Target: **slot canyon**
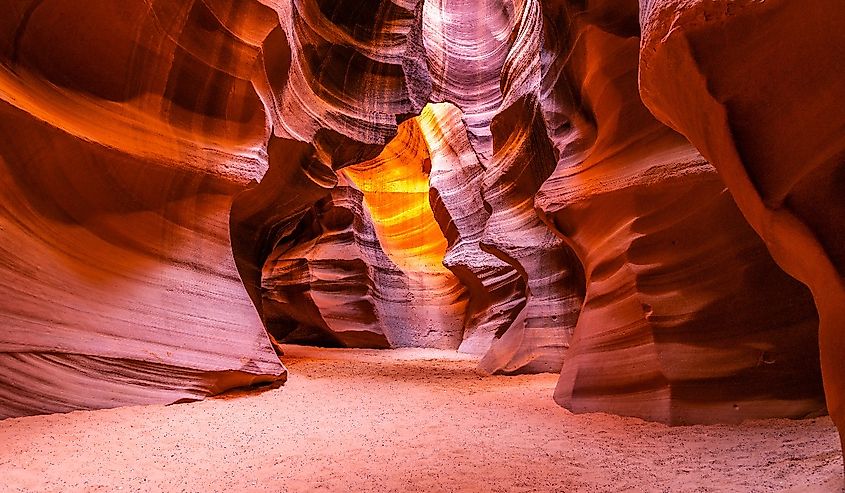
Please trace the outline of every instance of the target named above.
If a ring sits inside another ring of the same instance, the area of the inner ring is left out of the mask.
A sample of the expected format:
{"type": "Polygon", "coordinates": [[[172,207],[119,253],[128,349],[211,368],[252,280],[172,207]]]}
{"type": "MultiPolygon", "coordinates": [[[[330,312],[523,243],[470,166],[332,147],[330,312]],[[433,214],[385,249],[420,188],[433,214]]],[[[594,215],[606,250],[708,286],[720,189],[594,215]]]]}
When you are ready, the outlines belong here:
{"type": "Polygon", "coordinates": [[[598,491],[603,492],[844,491],[845,367],[845,5],[837,0],[0,0],[0,493],[78,491],[598,491]]]}

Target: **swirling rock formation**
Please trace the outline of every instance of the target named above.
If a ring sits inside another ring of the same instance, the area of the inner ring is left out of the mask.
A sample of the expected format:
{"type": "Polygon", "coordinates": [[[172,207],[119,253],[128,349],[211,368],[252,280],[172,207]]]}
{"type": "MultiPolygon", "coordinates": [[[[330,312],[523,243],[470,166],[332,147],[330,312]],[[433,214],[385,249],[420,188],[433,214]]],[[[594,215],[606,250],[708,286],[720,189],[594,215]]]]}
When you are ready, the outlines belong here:
{"type": "Polygon", "coordinates": [[[527,286],[525,306],[513,324],[493,346],[481,362],[482,368],[512,372],[527,364],[538,370],[559,371],[583,301],[583,286],[579,276],[575,275],[577,261],[563,240],[544,224],[534,209],[534,196],[550,173],[554,164],[554,156],[545,133],[545,128],[536,99],[526,97],[518,100],[497,116],[493,123],[494,156],[492,165],[485,175],[484,199],[492,210],[482,240],[482,247],[511,264],[520,274],[527,286]]]}
{"type": "Polygon", "coordinates": [[[560,54],[546,69],[544,84],[549,96],[542,105],[552,128],[550,135],[558,157],[557,167],[537,195],[536,204],[556,230],[569,240],[584,265],[587,287],[585,300],[555,395],[557,402],[574,411],[609,411],[672,423],[727,421],[774,415],[798,416],[820,412],[824,405],[820,398],[815,312],[808,291],[778,269],[753,231],[747,226],[714,170],[683,138],[654,119],[637,97],[638,40],[619,11],[596,7],[585,12],[566,6],[546,8],[546,17],[567,30],[547,30],[546,44],[560,54]]]}
{"type": "Polygon", "coordinates": [[[477,154],[472,146],[458,108],[448,104],[428,105],[420,117],[427,122],[421,126],[430,150],[431,160],[431,201],[434,214],[448,241],[448,247],[443,258],[443,265],[451,269],[467,288],[469,297],[464,326],[464,335],[459,351],[484,355],[488,351],[496,338],[504,334],[524,309],[526,284],[515,268],[492,254],[483,250],[480,241],[490,216],[482,196],[484,169],[477,154]]]}
{"type": "Polygon", "coordinates": [[[305,216],[287,241],[280,241],[263,268],[265,320],[281,316],[270,312],[283,311],[284,319],[274,321],[280,337],[287,337],[294,327],[289,321],[330,332],[344,346],[357,347],[415,346],[457,348],[462,339],[465,290],[455,276],[442,265],[447,243],[433,215],[429,200],[427,165],[431,160],[416,119],[401,124],[398,134],[376,158],[344,169],[328,203],[316,205],[314,212],[305,216]]]}
{"type": "Polygon", "coordinates": [[[4,2],[0,46],[0,156],[2,253],[0,319],[0,417],[197,398],[235,386],[284,378],[285,373],[237,276],[229,243],[227,219],[233,195],[266,170],[266,129],[263,108],[249,80],[259,42],[272,28],[273,12],[255,4],[249,22],[222,9],[213,16],[203,2],[93,2],[82,9],[69,1],[4,2]]]}
{"type": "Polygon", "coordinates": [[[352,347],[389,347],[377,310],[373,266],[397,270],[379,247],[372,221],[363,204],[363,195],[350,185],[339,184],[331,191],[331,196],[318,202],[301,221],[295,244],[285,243],[279,244],[265,263],[262,278],[263,316],[269,332],[280,340],[352,347]]]}
{"type": "MultiPolygon", "coordinates": [[[[316,143],[329,136],[339,134],[354,141],[345,143],[355,147],[355,142],[384,145],[394,137],[398,122],[420,113],[432,90],[422,39],[422,2],[378,0],[363,2],[344,0],[333,2],[319,0],[279,1],[265,0],[276,10],[280,26],[264,41],[263,60],[266,67],[263,87],[259,86],[276,135],[280,137],[316,143]]],[[[332,157],[320,156],[338,167],[354,163],[356,159],[338,163],[338,158],[348,151],[328,145],[321,150],[332,157]]]]}
{"type": "Polygon", "coordinates": [[[5,1],[0,27],[0,165],[3,246],[0,255],[0,416],[202,397],[232,386],[284,378],[272,339],[367,347],[435,346],[481,354],[484,369],[507,373],[561,370],[556,400],[574,411],[609,411],[673,423],[727,421],[766,416],[802,416],[823,410],[817,351],[820,343],[828,403],[841,427],[845,378],[838,358],[843,322],[841,164],[842,111],[833,102],[844,88],[836,69],[843,52],[839,9],[809,14],[781,0],[754,1],[386,0],[207,0],[91,2],[83,9],[68,0],[5,1]],[[776,52],[786,57],[777,66],[742,54],[776,52]],[[810,287],[813,295],[779,269],[779,265],[810,287]]]}
{"type": "Polygon", "coordinates": [[[363,191],[364,201],[372,216],[375,230],[380,244],[395,267],[386,271],[380,280],[383,317],[393,345],[455,348],[461,343],[463,332],[463,318],[466,302],[465,288],[443,264],[447,243],[433,214],[429,198],[430,156],[418,119],[412,119],[402,124],[397,135],[376,159],[352,166],[342,171],[363,191]]]}
{"type": "Polygon", "coordinates": [[[515,20],[514,11],[518,6],[499,0],[470,1],[466,0],[435,0],[423,2],[423,26],[422,31],[427,60],[432,79],[431,101],[452,103],[461,109],[467,129],[467,135],[478,160],[487,165],[492,156],[492,139],[490,124],[502,102],[500,75],[511,46],[510,39],[515,20]]]}
{"type": "Polygon", "coordinates": [[[810,5],[777,1],[755,2],[686,2],[656,0],[640,2],[643,44],[640,56],[641,95],[656,116],[689,138],[717,168],[747,221],[759,233],[778,265],[811,288],[820,317],[819,342],[828,408],[841,433],[845,432],[845,368],[843,364],[845,313],[845,197],[842,193],[845,150],[845,113],[840,102],[845,95],[845,83],[842,79],[845,41],[842,31],[845,12],[836,2],[814,2],[810,5]]]}
{"type": "Polygon", "coordinates": [[[235,386],[283,378],[284,370],[275,355],[235,271],[228,239],[227,217],[232,197],[241,185],[226,179],[168,166],[76,138],[3,102],[0,108],[0,177],[4,191],[0,219],[2,234],[2,309],[0,313],[0,417],[137,403],[168,402],[199,397],[235,386]]]}

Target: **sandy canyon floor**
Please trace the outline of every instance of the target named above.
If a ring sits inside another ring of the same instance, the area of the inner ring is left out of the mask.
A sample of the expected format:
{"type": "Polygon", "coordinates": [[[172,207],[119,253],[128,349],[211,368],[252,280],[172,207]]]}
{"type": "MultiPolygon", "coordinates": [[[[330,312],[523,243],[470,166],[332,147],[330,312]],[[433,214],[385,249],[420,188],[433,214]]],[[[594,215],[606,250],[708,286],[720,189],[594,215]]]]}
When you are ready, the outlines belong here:
{"type": "Polygon", "coordinates": [[[841,488],[842,463],[835,430],[829,419],[755,421],[736,426],[673,427],[603,414],[574,415],[556,405],[550,398],[558,376],[550,374],[512,377],[488,376],[476,370],[474,359],[452,352],[425,350],[331,350],[288,346],[285,360],[291,375],[283,387],[262,392],[237,392],[200,402],[168,406],[143,406],[0,421],[0,491],[194,491],[198,492],[303,491],[696,491],[832,491],[841,488]]]}

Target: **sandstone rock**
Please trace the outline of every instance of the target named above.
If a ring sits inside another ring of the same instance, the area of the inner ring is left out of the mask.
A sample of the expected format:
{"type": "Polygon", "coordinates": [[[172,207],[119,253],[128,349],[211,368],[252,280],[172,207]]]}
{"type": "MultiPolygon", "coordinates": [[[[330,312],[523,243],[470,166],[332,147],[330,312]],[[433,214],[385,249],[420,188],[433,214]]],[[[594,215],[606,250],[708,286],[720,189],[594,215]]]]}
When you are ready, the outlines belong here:
{"type": "Polygon", "coordinates": [[[456,276],[442,264],[448,244],[433,214],[429,194],[430,154],[418,119],[411,119],[400,125],[398,134],[377,158],[347,168],[342,171],[362,192],[378,241],[391,264],[379,270],[377,292],[382,304],[381,312],[388,338],[393,346],[457,348],[462,339],[466,296],[465,289],[456,276]]]}
{"type": "Polygon", "coordinates": [[[533,97],[524,97],[497,116],[493,126],[494,154],[493,163],[485,175],[484,198],[492,211],[481,240],[482,248],[500,257],[516,269],[526,284],[525,306],[510,328],[497,340],[481,362],[481,367],[491,371],[515,372],[520,371],[560,371],[577,320],[583,298],[583,283],[575,274],[578,262],[565,242],[543,223],[534,209],[534,196],[554,167],[554,155],[548,141],[538,102],[533,97]]]}
{"type": "Polygon", "coordinates": [[[279,340],[351,347],[389,347],[376,306],[373,265],[392,265],[381,250],[369,214],[363,206],[363,195],[349,184],[340,184],[331,191],[331,196],[318,202],[301,220],[295,237],[280,243],[264,264],[262,276],[263,317],[269,331],[279,340]]]}
{"type": "Polygon", "coordinates": [[[0,210],[0,325],[0,416],[203,397],[230,387],[285,378],[271,341],[278,339],[360,347],[431,346],[483,354],[484,369],[507,373],[563,370],[555,398],[574,411],[608,411],[672,423],[731,421],[752,417],[808,415],[822,410],[818,355],[820,342],[828,403],[841,428],[845,371],[841,371],[843,304],[842,113],[839,109],[842,11],[832,4],[814,10],[778,1],[601,1],[273,0],[91,1],[84,9],[66,0],[11,2],[0,20],[0,210]],[[811,287],[822,331],[810,293],[779,267],[811,287]]]}
{"type": "Polygon", "coordinates": [[[640,58],[641,97],[658,118],[684,134],[715,165],[747,221],[763,239],[773,257],[784,270],[806,284],[812,292],[820,317],[819,339],[827,405],[842,435],[845,430],[845,368],[841,356],[845,350],[845,282],[845,197],[842,193],[845,113],[840,102],[845,95],[845,84],[841,76],[845,51],[845,37],[842,32],[845,12],[837,2],[815,2],[811,5],[786,2],[718,2],[655,0],[640,2],[643,42],[640,58]]]}
{"type": "MultiPolygon", "coordinates": [[[[319,131],[331,130],[360,143],[384,145],[396,135],[398,122],[418,114],[428,100],[432,87],[428,73],[422,37],[422,1],[369,0],[365,2],[346,0],[331,2],[320,0],[277,1],[263,0],[276,10],[281,30],[264,41],[264,63],[277,69],[265,70],[266,76],[259,90],[267,108],[275,134],[279,137],[311,142],[319,131]],[[281,52],[284,60],[290,52],[290,63],[279,67],[276,52],[281,52]]],[[[344,150],[328,149],[329,154],[344,150]]]]}
{"type": "Polygon", "coordinates": [[[462,341],[459,350],[468,353],[483,354],[489,351],[495,339],[506,331],[525,307],[525,282],[514,267],[481,248],[481,239],[490,216],[485,207],[482,194],[484,170],[479,158],[471,144],[459,110],[448,103],[427,106],[420,118],[427,122],[421,126],[430,151],[431,161],[431,200],[434,214],[449,243],[442,264],[453,271],[467,289],[469,297],[462,341]]]}
{"type": "Polygon", "coordinates": [[[492,136],[490,132],[490,124],[502,102],[500,76],[511,46],[510,37],[514,26],[516,5],[498,0],[470,1],[466,0],[452,1],[436,0],[423,2],[423,21],[422,32],[427,61],[432,80],[432,92],[430,99],[434,102],[447,102],[455,105],[462,111],[468,140],[476,153],[476,159],[486,165],[492,157],[492,136]]]}
{"type": "Polygon", "coordinates": [[[241,186],[230,181],[142,160],[76,138],[5,103],[0,103],[0,179],[4,191],[0,211],[2,237],[0,279],[0,417],[199,398],[228,388],[284,378],[285,373],[238,278],[229,247],[227,219],[232,197],[241,186]]]}
{"type": "Polygon", "coordinates": [[[241,18],[223,8],[212,16],[203,2],[93,2],[82,9],[71,2],[6,2],[0,33],[0,178],[2,185],[0,224],[3,239],[0,272],[0,417],[200,398],[236,386],[283,379],[285,373],[237,275],[232,259],[227,223],[232,197],[266,170],[264,110],[249,80],[258,51],[255,45],[273,27],[272,11],[255,3],[241,18]]]}
{"type": "Polygon", "coordinates": [[[637,75],[639,44],[615,8],[599,5],[585,12],[563,5],[546,7],[546,18],[564,30],[547,29],[546,46],[559,55],[547,67],[543,84],[549,96],[542,102],[558,160],[556,169],[537,194],[536,204],[550,223],[570,242],[584,265],[587,285],[586,296],[554,398],[573,411],[608,411],[671,423],[721,422],[768,416],[800,416],[822,412],[815,329],[818,321],[808,292],[776,267],[762,243],[744,221],[714,170],[684,139],[652,117],[638,98],[637,75]]]}

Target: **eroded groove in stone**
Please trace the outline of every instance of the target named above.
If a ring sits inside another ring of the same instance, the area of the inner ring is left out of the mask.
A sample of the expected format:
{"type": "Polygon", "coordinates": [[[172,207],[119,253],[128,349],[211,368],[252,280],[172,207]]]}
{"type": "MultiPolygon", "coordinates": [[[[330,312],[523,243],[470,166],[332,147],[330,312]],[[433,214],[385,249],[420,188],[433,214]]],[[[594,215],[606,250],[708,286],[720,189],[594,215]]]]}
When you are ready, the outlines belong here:
{"type": "Polygon", "coordinates": [[[284,378],[284,369],[275,355],[241,283],[231,257],[226,219],[233,196],[241,185],[144,160],[77,139],[6,104],[0,102],[0,181],[4,190],[0,212],[2,235],[0,338],[4,384],[0,386],[0,416],[198,398],[230,387],[284,378]]]}
{"type": "Polygon", "coordinates": [[[459,349],[463,352],[483,354],[489,350],[494,340],[508,329],[525,305],[525,281],[511,265],[481,248],[480,241],[490,215],[485,208],[482,194],[484,170],[479,158],[472,148],[459,109],[449,104],[428,105],[420,118],[427,122],[421,126],[429,148],[431,157],[431,201],[434,214],[449,243],[442,263],[456,274],[467,289],[469,295],[462,342],[459,349]]]}
{"type": "Polygon", "coordinates": [[[845,228],[845,200],[842,195],[845,115],[839,102],[845,95],[845,84],[840,76],[845,45],[841,27],[845,14],[836,2],[815,2],[811,11],[791,2],[684,2],[656,0],[640,2],[643,43],[640,53],[640,92],[644,101],[659,119],[684,134],[715,165],[749,224],[762,237],[773,257],[784,270],[806,284],[812,292],[820,317],[819,342],[828,408],[842,435],[845,425],[845,368],[841,359],[845,346],[842,329],[845,324],[845,228]],[[752,60],[743,55],[752,52],[758,54],[752,60]]]}
{"type": "Polygon", "coordinates": [[[322,344],[374,347],[424,345],[484,354],[483,368],[506,373],[562,370],[555,398],[574,411],[608,411],[672,423],[726,421],[765,416],[802,416],[823,410],[818,358],[821,349],[828,403],[842,426],[842,286],[841,101],[842,8],[821,2],[817,11],[781,1],[604,1],[322,0],[91,1],[84,9],[69,0],[11,1],[0,18],[0,225],[0,369],[0,412],[10,415],[197,398],[231,387],[285,376],[261,321],[275,339],[298,338],[322,344]],[[778,267],[810,286],[811,294],[778,267]]]}
{"type": "Polygon", "coordinates": [[[547,42],[561,55],[547,67],[543,85],[550,95],[542,104],[558,159],[556,169],[540,190],[536,203],[547,219],[571,243],[584,265],[587,284],[586,298],[555,395],[559,403],[574,411],[610,411],[672,423],[727,421],[766,416],[801,416],[823,411],[817,360],[816,314],[808,291],[777,268],[763,245],[744,220],[713,169],[683,138],[654,119],[638,98],[637,75],[639,44],[628,28],[637,24],[606,5],[585,12],[563,6],[547,6],[546,17],[565,30],[546,30],[547,42]]]}
{"type": "Polygon", "coordinates": [[[305,216],[291,240],[293,246],[283,243],[277,246],[270,266],[266,264],[263,278],[265,297],[285,305],[288,319],[330,331],[343,345],[383,347],[387,345],[457,348],[462,339],[466,293],[463,284],[442,264],[448,244],[434,217],[429,199],[430,156],[419,122],[413,119],[402,124],[397,135],[376,158],[346,168],[339,173],[344,184],[333,189],[330,206],[320,206],[311,214],[305,216]],[[381,336],[381,339],[342,340],[340,334],[353,330],[381,336]],[[345,292],[348,299],[346,307],[339,307],[327,297],[326,291],[345,292]],[[356,288],[346,287],[346,269],[352,269],[358,278],[356,288]],[[344,215],[341,233],[328,223],[337,220],[340,214],[344,215]],[[354,320],[367,320],[366,325],[354,330],[348,325],[354,320]],[[315,243],[307,241],[310,234],[318,236],[315,243]]]}
{"type": "Polygon", "coordinates": [[[331,196],[318,202],[302,219],[296,243],[286,242],[278,246],[264,264],[262,276],[263,316],[269,331],[279,340],[351,347],[389,347],[377,309],[375,277],[375,269],[397,269],[380,249],[370,216],[363,206],[363,195],[351,185],[341,183],[331,191],[331,196]]]}
{"type": "Polygon", "coordinates": [[[485,175],[483,193],[485,202],[492,211],[481,240],[481,247],[503,260],[517,270],[526,285],[524,307],[507,331],[499,336],[481,362],[482,367],[490,371],[514,372],[525,371],[559,371],[580,311],[583,289],[574,273],[577,261],[564,241],[543,223],[534,209],[534,196],[554,167],[554,156],[545,129],[537,100],[529,95],[517,100],[506,110],[498,114],[493,123],[494,154],[491,166],[485,175]]]}

